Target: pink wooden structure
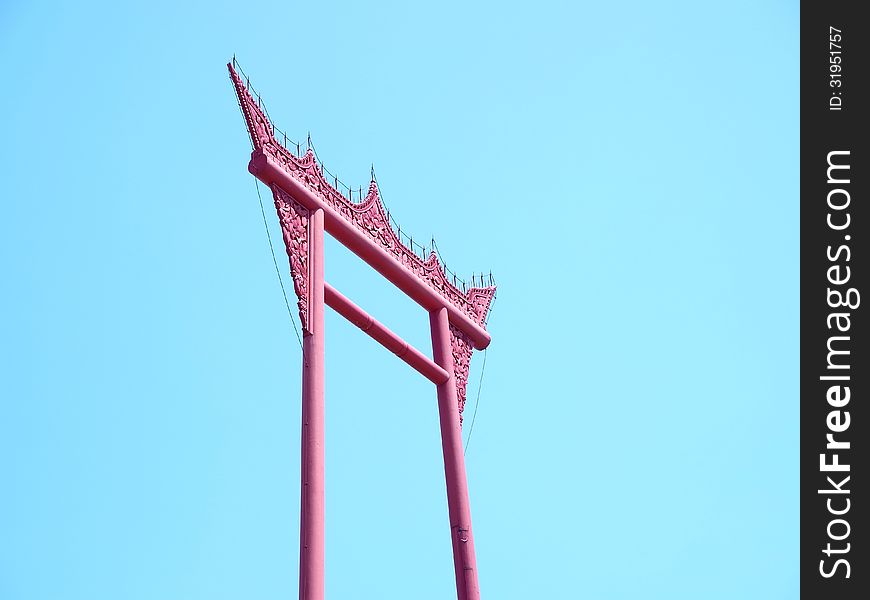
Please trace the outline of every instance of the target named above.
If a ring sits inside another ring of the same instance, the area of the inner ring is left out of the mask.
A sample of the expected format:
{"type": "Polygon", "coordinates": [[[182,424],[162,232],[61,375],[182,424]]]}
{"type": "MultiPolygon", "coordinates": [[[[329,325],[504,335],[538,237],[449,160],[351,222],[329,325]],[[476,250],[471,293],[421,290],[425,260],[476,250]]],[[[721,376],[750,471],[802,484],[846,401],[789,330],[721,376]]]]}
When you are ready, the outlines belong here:
{"type": "Polygon", "coordinates": [[[484,323],[496,290],[490,278],[489,285],[467,288],[450,281],[434,252],[423,259],[393,230],[373,179],[364,199],[361,192],[356,202],[338,191],[338,181],[329,182],[310,147],[302,154],[297,144],[295,153],[280,141],[258,95],[256,100],[234,61],[227,65],[254,148],[247,169],[272,190],[289,260],[303,334],[301,489],[299,599],[324,600],[324,517],[324,306],[329,305],[436,385],[458,600],[479,600],[479,590],[461,433],[461,414],[464,407],[470,359],[474,349],[483,349],[491,342],[484,323]],[[429,313],[433,351],[433,359],[415,349],[324,281],[324,233],[330,234],[425,309],[429,313]]]}

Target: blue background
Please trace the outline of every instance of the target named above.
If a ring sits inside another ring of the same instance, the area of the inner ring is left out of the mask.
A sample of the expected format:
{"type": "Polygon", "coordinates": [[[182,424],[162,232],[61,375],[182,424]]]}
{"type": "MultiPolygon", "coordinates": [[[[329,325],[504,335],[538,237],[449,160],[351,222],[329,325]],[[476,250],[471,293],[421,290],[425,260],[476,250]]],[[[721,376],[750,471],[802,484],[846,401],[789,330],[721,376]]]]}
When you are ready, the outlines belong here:
{"type": "MultiPolygon", "coordinates": [[[[341,4],[337,3],[54,3],[5,1],[1,7],[0,271],[0,595],[4,600],[293,598],[297,589],[300,354],[274,273],[252,178],[246,170],[250,144],[224,66],[235,52],[281,128],[301,140],[309,131],[326,166],[354,185],[367,185],[373,160],[387,206],[418,241],[435,235],[449,266],[461,273],[491,269],[499,284],[480,405],[467,457],[481,587],[485,598],[769,599],[798,597],[798,2],[428,3],[341,4]]],[[[327,313],[327,595],[332,598],[449,599],[454,589],[435,395],[428,382],[331,311],[327,313]]],[[[430,351],[426,315],[334,242],[327,247],[327,280],[424,351],[430,351]]],[[[286,283],[289,278],[274,211],[264,199],[286,283]]],[[[473,407],[483,355],[472,359],[469,412],[473,407]]]]}

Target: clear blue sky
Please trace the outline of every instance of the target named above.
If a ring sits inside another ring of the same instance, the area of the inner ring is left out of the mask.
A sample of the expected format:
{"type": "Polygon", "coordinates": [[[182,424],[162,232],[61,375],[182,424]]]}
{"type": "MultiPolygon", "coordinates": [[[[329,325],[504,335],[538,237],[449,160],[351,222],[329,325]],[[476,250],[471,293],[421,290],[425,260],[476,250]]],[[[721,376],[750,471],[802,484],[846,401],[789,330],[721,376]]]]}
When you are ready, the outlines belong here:
{"type": "MultiPolygon", "coordinates": [[[[480,405],[467,460],[483,598],[676,599],[772,600],[798,597],[798,24],[796,1],[428,4],[254,3],[54,3],[8,0],[0,6],[0,55],[4,84],[0,100],[0,272],[0,596],[5,600],[194,600],[294,598],[297,592],[300,353],[280,295],[247,162],[250,148],[224,64],[236,53],[281,128],[303,140],[309,129],[326,166],[356,185],[366,185],[373,161],[386,202],[406,230],[423,240],[435,235],[450,267],[462,273],[491,269],[500,284],[480,405]]],[[[330,598],[445,599],[454,589],[435,395],[429,383],[335,314],[327,312],[327,592],[330,598]]],[[[429,352],[426,315],[333,243],[327,251],[327,280],[419,347],[429,352]]],[[[475,395],[483,355],[473,358],[469,395],[475,395]]],[[[281,260],[275,213],[269,213],[281,260]]]]}

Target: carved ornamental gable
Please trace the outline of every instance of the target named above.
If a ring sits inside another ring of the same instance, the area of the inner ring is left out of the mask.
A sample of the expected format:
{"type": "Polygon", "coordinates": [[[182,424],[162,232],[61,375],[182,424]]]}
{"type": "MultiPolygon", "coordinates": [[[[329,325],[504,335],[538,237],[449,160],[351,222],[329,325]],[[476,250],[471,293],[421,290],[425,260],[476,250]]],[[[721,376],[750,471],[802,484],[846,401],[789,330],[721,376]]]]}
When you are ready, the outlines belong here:
{"type": "Polygon", "coordinates": [[[456,387],[460,424],[461,426],[463,419],[463,414],[466,398],[470,361],[473,350],[473,345],[467,336],[461,331],[452,325],[449,325],[451,337],[451,345],[454,373],[454,379],[456,387]]]}
{"type": "Polygon", "coordinates": [[[484,325],[489,306],[495,293],[495,287],[472,287],[465,294],[449,280],[434,251],[424,260],[403,244],[390,225],[375,182],[371,181],[367,196],[359,203],[355,203],[346,198],[328,182],[318,164],[315,155],[310,148],[300,157],[286,149],[275,139],[272,125],[257,101],[252,96],[233,67],[229,65],[230,72],[255,150],[265,153],[284,168],[287,173],[317,195],[338,214],[351,223],[391,255],[403,266],[426,282],[440,295],[480,325],[484,325]]]}
{"type": "Polygon", "coordinates": [[[310,211],[278,186],[272,186],[276,210],[278,214],[287,253],[289,258],[294,289],[298,299],[297,305],[303,330],[310,334],[311,330],[309,324],[309,288],[309,223],[310,211]]]}
{"type": "Polygon", "coordinates": [[[230,73],[252,142],[256,151],[267,146],[276,144],[273,127],[271,123],[252,96],[235,70],[230,65],[230,73]]]}

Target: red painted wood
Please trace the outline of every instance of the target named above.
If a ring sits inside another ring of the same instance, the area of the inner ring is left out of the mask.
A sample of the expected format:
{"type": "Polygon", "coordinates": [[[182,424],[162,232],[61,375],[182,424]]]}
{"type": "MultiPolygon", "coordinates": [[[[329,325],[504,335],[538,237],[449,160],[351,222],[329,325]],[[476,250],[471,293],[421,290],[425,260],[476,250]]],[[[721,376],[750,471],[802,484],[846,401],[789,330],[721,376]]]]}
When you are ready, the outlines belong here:
{"type": "Polygon", "coordinates": [[[476,600],[480,598],[465,467],[454,368],[453,352],[456,338],[450,332],[447,312],[445,308],[430,312],[430,321],[434,360],[452,376],[448,381],[437,386],[437,392],[445,473],[447,487],[448,507],[458,600],[476,600]]]}
{"type": "Polygon", "coordinates": [[[301,519],[300,536],[300,600],[324,600],[325,575],[325,403],[324,292],[323,211],[317,210],[311,214],[309,221],[309,290],[310,298],[309,331],[304,331],[303,344],[302,421],[301,519]]]}
{"type": "Polygon", "coordinates": [[[329,305],[436,384],[458,600],[480,600],[479,588],[462,443],[461,426],[471,356],[475,348],[484,349],[491,341],[484,325],[496,288],[492,285],[459,289],[448,277],[434,252],[424,259],[416,255],[393,231],[373,180],[367,196],[356,204],[343,196],[326,180],[310,147],[302,157],[294,154],[276,140],[272,123],[230,63],[228,67],[254,147],[248,170],[272,189],[290,265],[303,331],[301,512],[300,521],[300,600],[324,600],[325,523],[324,398],[324,305],[329,305]],[[327,231],[429,312],[434,362],[422,354],[324,282],[323,236],[327,231]]]}

